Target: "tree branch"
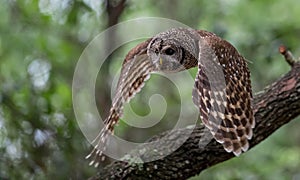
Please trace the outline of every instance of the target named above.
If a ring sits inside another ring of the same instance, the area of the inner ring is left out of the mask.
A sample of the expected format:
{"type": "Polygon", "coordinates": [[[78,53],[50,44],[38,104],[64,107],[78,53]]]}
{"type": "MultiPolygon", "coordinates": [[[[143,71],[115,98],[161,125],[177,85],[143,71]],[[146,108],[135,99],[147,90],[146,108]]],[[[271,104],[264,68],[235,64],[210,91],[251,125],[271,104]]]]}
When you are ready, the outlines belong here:
{"type": "MultiPolygon", "coordinates": [[[[174,152],[162,159],[156,161],[148,162],[139,165],[131,163],[119,161],[114,162],[103,169],[99,170],[98,174],[90,179],[164,179],[185,179],[196,175],[200,173],[205,169],[234,157],[232,153],[226,153],[222,146],[213,139],[203,149],[199,148],[199,142],[206,138],[203,134],[206,129],[202,126],[197,126],[186,142],[174,152]]],[[[269,86],[262,92],[255,96],[254,101],[254,110],[256,122],[256,126],[253,133],[253,137],[250,141],[250,149],[261,142],[283,125],[289,122],[300,114],[300,62],[291,61],[291,53],[282,47],[278,50],[285,56],[286,60],[291,66],[291,70],[281,78],[269,86]]],[[[139,154],[141,160],[146,159],[151,156],[155,156],[154,151],[158,153],[168,151],[169,147],[179,142],[182,137],[189,133],[190,129],[186,128],[185,129],[175,130],[163,133],[152,138],[148,141],[154,141],[163,136],[169,140],[162,142],[157,142],[154,146],[148,147],[143,146],[143,154],[139,154]]]]}
{"type": "Polygon", "coordinates": [[[107,0],[106,3],[106,9],[108,16],[108,27],[112,26],[116,24],[117,24],[121,14],[122,14],[126,5],[126,0],[115,1],[107,0]]]}

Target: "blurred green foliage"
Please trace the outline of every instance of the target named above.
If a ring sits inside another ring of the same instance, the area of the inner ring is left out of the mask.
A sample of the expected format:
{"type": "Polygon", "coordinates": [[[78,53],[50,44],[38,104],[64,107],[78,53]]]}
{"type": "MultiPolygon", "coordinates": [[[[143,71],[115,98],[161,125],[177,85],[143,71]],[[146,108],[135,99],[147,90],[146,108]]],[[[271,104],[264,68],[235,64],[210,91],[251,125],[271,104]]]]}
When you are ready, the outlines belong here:
{"type": "MultiPolygon", "coordinates": [[[[0,179],[84,179],[94,174],[96,170],[88,166],[88,162],[83,159],[90,149],[89,144],[82,134],[76,122],[72,107],[71,88],[74,69],[82,51],[96,35],[107,28],[108,16],[105,7],[106,1],[80,0],[1,0],[0,6],[0,179]]],[[[235,45],[240,52],[250,61],[250,66],[254,91],[259,91],[288,71],[289,67],[277,51],[279,45],[284,44],[289,47],[296,56],[300,56],[300,1],[296,0],[246,0],[242,1],[234,0],[188,0],[184,1],[176,0],[157,1],[153,0],[128,0],[119,22],[135,18],[149,16],[163,17],[177,20],[195,29],[204,29],[214,32],[235,45]]],[[[191,179],[300,179],[300,123],[298,119],[285,126],[265,141],[242,156],[223,163],[207,170],[199,176],[191,179]]],[[[107,94],[102,94],[110,83],[115,74],[115,70],[119,68],[122,60],[130,48],[126,46],[113,56],[111,61],[106,66],[106,78],[99,78],[96,89],[99,109],[104,117],[110,105],[107,94]]],[[[148,136],[139,136],[142,132],[138,130],[132,132],[126,123],[121,122],[116,133],[127,138],[142,141],[157,133],[172,127],[176,122],[164,121],[150,130],[148,136]]],[[[144,100],[139,96],[132,103],[137,114],[147,114],[149,110],[148,102],[139,102],[144,100]]],[[[174,104],[178,103],[178,93],[171,93],[167,99],[169,108],[176,108],[174,104]]],[[[172,119],[175,114],[167,113],[165,119],[172,119]]],[[[145,91],[151,91],[152,85],[146,85],[145,91]]],[[[161,81],[154,79],[154,84],[161,81]]],[[[195,68],[190,73],[195,74],[195,68]]],[[[114,0],[115,5],[119,2],[114,0]]]]}

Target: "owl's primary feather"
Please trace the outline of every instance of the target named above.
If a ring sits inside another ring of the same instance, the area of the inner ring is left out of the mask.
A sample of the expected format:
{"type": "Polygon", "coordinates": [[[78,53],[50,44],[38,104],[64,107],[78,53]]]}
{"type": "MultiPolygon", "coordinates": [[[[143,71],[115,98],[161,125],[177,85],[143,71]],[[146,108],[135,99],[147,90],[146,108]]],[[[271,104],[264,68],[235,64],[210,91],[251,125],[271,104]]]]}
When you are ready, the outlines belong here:
{"type": "MultiPolygon", "coordinates": [[[[195,82],[195,86],[193,92],[193,98],[194,102],[199,108],[201,118],[206,127],[208,127],[216,140],[222,144],[227,152],[232,152],[237,156],[248,149],[249,145],[248,141],[252,136],[252,129],[255,125],[252,109],[252,94],[250,78],[250,74],[245,60],[231,44],[215,35],[203,36],[199,46],[201,46],[200,58],[198,66],[198,73],[195,82]],[[221,67],[223,76],[218,77],[210,71],[213,69],[221,67]],[[207,74],[211,74],[211,78],[207,78],[207,74]],[[222,82],[223,80],[223,87],[221,86],[222,82]]],[[[201,36],[201,31],[198,32],[201,36]]]]}
{"type": "Polygon", "coordinates": [[[231,44],[210,32],[183,28],[177,28],[163,32],[140,44],[131,50],[127,55],[122,66],[121,73],[117,87],[117,91],[113,101],[109,116],[105,121],[105,126],[95,140],[96,145],[94,150],[86,158],[93,158],[90,165],[98,166],[100,160],[104,159],[103,151],[105,151],[108,134],[113,132],[114,125],[117,123],[122,113],[123,103],[130,100],[136,93],[140,91],[151,72],[155,71],[166,72],[177,72],[198,66],[198,72],[195,79],[195,83],[193,91],[193,101],[199,109],[202,122],[210,131],[215,139],[222,144],[227,152],[232,152],[237,156],[248,149],[249,144],[248,141],[252,136],[252,129],[255,125],[252,109],[252,94],[250,78],[250,74],[245,60],[231,44]]]}
{"type": "Polygon", "coordinates": [[[124,103],[129,101],[135,94],[139,92],[144,85],[144,82],[150,77],[150,73],[155,69],[152,63],[149,58],[146,54],[146,50],[147,44],[144,42],[129,52],[124,61],[122,67],[120,76],[118,82],[115,97],[113,98],[112,105],[109,115],[104,122],[104,128],[100,132],[98,136],[94,139],[93,143],[96,143],[94,148],[90,154],[85,158],[87,159],[92,158],[89,165],[95,165],[93,166],[98,167],[100,161],[104,161],[105,157],[103,153],[106,149],[109,134],[113,134],[114,126],[122,115],[123,105],[124,103]]]}

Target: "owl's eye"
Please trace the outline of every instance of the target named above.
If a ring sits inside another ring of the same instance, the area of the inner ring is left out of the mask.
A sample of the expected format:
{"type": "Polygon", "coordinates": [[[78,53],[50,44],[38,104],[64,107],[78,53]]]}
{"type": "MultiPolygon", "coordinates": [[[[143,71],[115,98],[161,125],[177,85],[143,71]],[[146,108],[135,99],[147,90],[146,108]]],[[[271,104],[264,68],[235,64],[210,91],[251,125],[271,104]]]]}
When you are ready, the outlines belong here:
{"type": "Polygon", "coordinates": [[[167,48],[165,51],[165,54],[168,55],[173,55],[175,52],[175,50],[171,48],[167,48]]]}

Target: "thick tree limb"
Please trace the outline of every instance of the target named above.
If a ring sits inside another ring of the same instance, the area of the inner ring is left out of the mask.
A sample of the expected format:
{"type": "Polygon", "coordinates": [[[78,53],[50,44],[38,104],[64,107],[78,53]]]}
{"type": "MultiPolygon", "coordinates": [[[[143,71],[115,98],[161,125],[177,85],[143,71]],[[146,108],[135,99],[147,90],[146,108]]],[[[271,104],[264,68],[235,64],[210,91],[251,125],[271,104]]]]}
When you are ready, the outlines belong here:
{"type": "MultiPolygon", "coordinates": [[[[163,159],[138,165],[120,161],[114,162],[99,171],[97,175],[90,179],[179,179],[185,179],[198,174],[205,169],[221,162],[225,161],[234,157],[232,153],[228,153],[223,149],[222,145],[213,140],[206,145],[205,148],[199,149],[199,141],[208,137],[202,136],[205,130],[204,126],[197,126],[187,141],[177,150],[163,159]]],[[[286,74],[281,78],[269,86],[262,92],[254,97],[254,109],[256,122],[256,126],[254,130],[254,135],[250,143],[250,149],[261,142],[283,125],[289,122],[300,114],[300,62],[295,62],[290,53],[283,47],[279,50],[285,57],[287,61],[292,67],[291,71],[286,74]]],[[[187,128],[169,132],[169,134],[163,133],[149,140],[153,141],[158,138],[164,136],[168,137],[168,142],[158,143],[151,147],[142,147],[148,151],[143,151],[144,154],[140,154],[141,161],[149,156],[156,156],[153,151],[158,153],[163,152],[167,152],[169,147],[173,144],[179,142],[181,138],[191,130],[187,128]]]]}

